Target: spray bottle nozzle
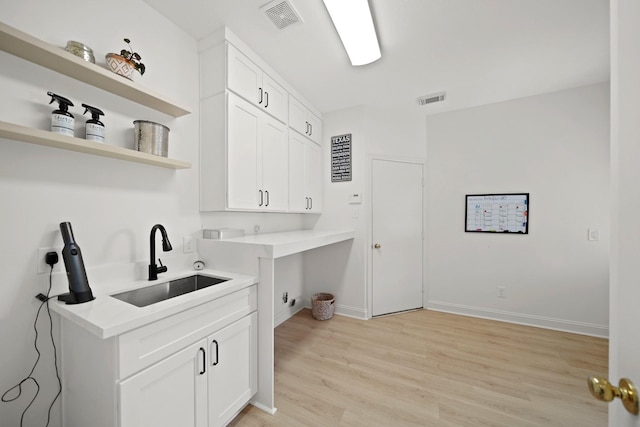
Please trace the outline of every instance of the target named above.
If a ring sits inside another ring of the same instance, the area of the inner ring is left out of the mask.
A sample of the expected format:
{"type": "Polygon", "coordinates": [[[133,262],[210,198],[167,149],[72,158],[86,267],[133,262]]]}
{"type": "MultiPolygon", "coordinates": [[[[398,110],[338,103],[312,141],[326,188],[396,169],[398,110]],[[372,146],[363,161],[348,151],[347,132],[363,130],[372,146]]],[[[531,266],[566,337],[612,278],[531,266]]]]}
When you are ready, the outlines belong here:
{"type": "Polygon", "coordinates": [[[85,111],[84,111],[83,115],[87,113],[87,111],[91,111],[92,119],[97,120],[99,120],[99,116],[105,114],[99,109],[83,103],[82,106],[85,107],[85,111]]]}
{"type": "Polygon", "coordinates": [[[51,100],[49,104],[53,103],[54,101],[58,102],[60,110],[67,113],[69,105],[70,106],[74,106],[74,104],[68,99],[62,96],[56,94],[50,91],[46,93],[50,96],[51,96],[51,100]]]}

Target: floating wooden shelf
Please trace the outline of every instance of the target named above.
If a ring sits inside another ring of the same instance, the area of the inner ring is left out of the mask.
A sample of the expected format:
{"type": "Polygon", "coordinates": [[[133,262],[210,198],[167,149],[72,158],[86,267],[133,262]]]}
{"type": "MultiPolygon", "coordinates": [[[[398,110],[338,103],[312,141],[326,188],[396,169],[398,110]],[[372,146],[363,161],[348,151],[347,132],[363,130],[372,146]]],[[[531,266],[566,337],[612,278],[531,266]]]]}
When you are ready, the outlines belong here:
{"type": "Polygon", "coordinates": [[[191,164],[187,162],[171,159],[124,148],[77,138],[42,130],[22,126],[2,121],[0,121],[0,138],[8,139],[89,154],[167,168],[172,169],[187,169],[191,168],[191,164]]]}
{"type": "Polygon", "coordinates": [[[5,24],[0,21],[0,49],[31,62],[42,66],[127,99],[177,118],[190,113],[190,111],[160,95],[143,88],[129,80],[95,64],[83,60],[59,47],[54,46],[5,24]]]}

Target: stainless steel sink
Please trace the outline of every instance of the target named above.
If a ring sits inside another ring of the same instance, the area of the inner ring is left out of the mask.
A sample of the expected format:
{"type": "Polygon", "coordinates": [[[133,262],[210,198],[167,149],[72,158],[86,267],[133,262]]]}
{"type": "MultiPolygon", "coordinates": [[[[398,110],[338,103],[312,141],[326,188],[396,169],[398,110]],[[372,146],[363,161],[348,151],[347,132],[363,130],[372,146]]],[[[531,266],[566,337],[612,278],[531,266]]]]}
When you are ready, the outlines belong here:
{"type": "Polygon", "coordinates": [[[196,275],[174,280],[113,295],[110,296],[139,307],[143,307],[172,298],[228,281],[230,279],[196,275]]]}

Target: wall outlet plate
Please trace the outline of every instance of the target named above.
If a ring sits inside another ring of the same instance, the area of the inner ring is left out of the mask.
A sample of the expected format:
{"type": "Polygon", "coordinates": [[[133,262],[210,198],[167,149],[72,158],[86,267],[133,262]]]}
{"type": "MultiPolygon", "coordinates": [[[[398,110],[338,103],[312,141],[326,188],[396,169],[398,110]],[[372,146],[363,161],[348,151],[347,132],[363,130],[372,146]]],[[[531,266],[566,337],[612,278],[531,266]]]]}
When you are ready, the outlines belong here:
{"type": "Polygon", "coordinates": [[[194,251],[194,238],[191,236],[186,236],[184,237],[183,238],[183,253],[187,254],[189,253],[193,253],[194,251]]]}
{"type": "Polygon", "coordinates": [[[37,260],[37,274],[45,274],[50,272],[51,268],[45,261],[46,254],[49,252],[56,252],[59,258],[58,263],[54,265],[53,270],[54,273],[64,271],[64,263],[61,252],[63,247],[54,248],[56,247],[47,247],[45,248],[38,248],[36,262],[37,260]]]}

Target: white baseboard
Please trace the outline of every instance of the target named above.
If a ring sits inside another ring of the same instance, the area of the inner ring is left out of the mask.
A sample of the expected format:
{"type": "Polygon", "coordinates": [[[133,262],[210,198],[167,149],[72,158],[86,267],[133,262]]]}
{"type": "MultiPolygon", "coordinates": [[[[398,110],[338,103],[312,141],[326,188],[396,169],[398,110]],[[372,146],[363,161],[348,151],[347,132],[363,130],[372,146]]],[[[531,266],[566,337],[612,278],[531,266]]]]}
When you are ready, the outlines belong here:
{"type": "MultiPolygon", "coordinates": [[[[368,320],[368,315],[367,311],[359,308],[337,304],[336,305],[334,310],[334,314],[340,315],[348,317],[355,318],[361,320],[368,320]]],[[[306,308],[312,310],[312,305],[308,305],[304,307],[306,308]]]]}
{"type": "Polygon", "coordinates": [[[489,319],[561,331],[604,338],[608,338],[609,334],[608,325],[601,325],[533,315],[468,306],[437,301],[428,301],[426,309],[474,317],[489,319]]]}
{"type": "Polygon", "coordinates": [[[306,307],[302,304],[298,303],[293,307],[287,307],[280,311],[274,314],[274,327],[276,327],[282,323],[287,320],[298,312],[306,307]]]}

